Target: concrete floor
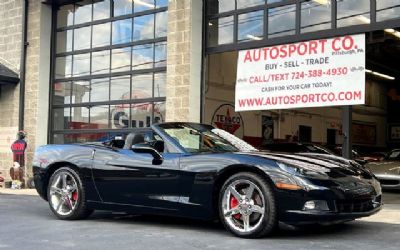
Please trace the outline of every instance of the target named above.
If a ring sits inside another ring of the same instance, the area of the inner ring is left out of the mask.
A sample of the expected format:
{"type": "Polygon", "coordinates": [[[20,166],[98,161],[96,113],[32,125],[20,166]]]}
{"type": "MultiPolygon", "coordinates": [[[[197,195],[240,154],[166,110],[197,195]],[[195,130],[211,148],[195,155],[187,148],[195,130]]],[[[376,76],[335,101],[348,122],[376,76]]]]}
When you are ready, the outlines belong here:
{"type": "Polygon", "coordinates": [[[385,208],[378,214],[371,217],[342,225],[327,227],[310,227],[295,229],[283,228],[274,235],[263,239],[251,240],[236,238],[224,230],[221,225],[191,220],[161,217],[124,215],[107,212],[97,212],[88,219],[80,221],[62,221],[55,218],[48,207],[47,203],[36,196],[0,194],[0,249],[113,249],[180,249],[184,250],[197,249],[282,249],[286,250],[339,249],[400,249],[400,193],[384,193],[385,208]]]}

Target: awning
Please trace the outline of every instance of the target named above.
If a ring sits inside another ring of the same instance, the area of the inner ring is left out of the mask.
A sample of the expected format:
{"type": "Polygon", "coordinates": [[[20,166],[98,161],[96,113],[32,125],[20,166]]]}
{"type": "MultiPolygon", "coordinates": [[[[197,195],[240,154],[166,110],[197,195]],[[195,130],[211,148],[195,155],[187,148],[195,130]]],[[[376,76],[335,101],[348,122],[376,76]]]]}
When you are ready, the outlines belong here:
{"type": "Polygon", "coordinates": [[[17,73],[16,73],[7,67],[0,63],[0,84],[15,84],[19,83],[20,80],[17,73]]]}

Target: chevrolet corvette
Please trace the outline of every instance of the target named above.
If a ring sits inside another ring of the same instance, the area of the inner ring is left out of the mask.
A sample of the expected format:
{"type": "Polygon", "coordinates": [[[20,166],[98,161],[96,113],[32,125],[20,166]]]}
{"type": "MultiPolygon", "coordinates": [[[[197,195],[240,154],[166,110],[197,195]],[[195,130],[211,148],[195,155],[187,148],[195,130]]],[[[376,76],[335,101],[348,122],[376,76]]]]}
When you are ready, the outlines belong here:
{"type": "Polygon", "coordinates": [[[303,153],[284,154],[259,151],[238,138],[224,131],[208,125],[193,123],[160,123],[147,128],[134,128],[124,140],[116,138],[107,142],[73,144],[67,145],[46,145],[37,148],[33,161],[35,187],[42,198],[48,202],[51,210],[58,218],[66,220],[82,219],[88,216],[95,210],[115,210],[143,214],[153,214],[185,217],[209,220],[219,219],[226,229],[238,237],[257,238],[270,234],[277,228],[278,222],[294,225],[311,224],[329,224],[340,223],[371,215],[379,211],[382,206],[380,184],[371,172],[353,161],[327,154],[303,153]]]}
{"type": "Polygon", "coordinates": [[[366,165],[365,166],[377,177],[380,182],[383,189],[394,190],[400,190],[400,149],[396,149],[391,151],[385,156],[383,160],[375,162],[371,162],[366,165]]]}

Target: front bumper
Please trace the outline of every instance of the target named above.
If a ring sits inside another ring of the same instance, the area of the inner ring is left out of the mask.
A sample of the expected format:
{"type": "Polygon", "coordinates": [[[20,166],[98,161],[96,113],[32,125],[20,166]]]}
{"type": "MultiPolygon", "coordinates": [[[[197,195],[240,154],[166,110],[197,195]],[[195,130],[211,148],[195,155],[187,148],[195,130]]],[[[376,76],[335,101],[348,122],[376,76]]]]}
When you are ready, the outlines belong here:
{"type": "Polygon", "coordinates": [[[400,175],[381,174],[375,174],[376,178],[378,179],[381,184],[381,186],[383,189],[392,190],[400,190],[400,175]]]}
{"type": "Polygon", "coordinates": [[[285,223],[293,225],[316,224],[334,224],[338,222],[350,221],[358,218],[367,217],[372,215],[380,211],[383,205],[381,204],[371,210],[364,212],[348,212],[350,213],[343,212],[317,211],[290,210],[286,211],[280,217],[285,219],[280,220],[285,223]]]}
{"type": "Polygon", "coordinates": [[[348,221],[363,217],[367,217],[376,213],[382,208],[382,195],[381,188],[378,181],[372,180],[369,185],[358,186],[351,189],[347,189],[342,186],[333,185],[328,188],[328,185],[312,190],[307,191],[305,190],[293,191],[277,190],[277,196],[279,207],[279,220],[284,223],[293,225],[310,224],[333,224],[339,222],[348,221]],[[305,203],[309,201],[325,201],[327,205],[323,210],[306,210],[305,203]]]}

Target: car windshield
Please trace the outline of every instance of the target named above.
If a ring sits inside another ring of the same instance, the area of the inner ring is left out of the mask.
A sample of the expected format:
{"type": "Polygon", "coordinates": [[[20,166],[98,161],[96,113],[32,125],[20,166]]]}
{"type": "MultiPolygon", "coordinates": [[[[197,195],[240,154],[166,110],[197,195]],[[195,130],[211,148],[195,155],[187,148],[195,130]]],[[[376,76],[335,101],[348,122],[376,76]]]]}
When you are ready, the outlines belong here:
{"type": "Polygon", "coordinates": [[[211,126],[199,124],[160,124],[160,128],[167,134],[175,140],[184,148],[189,152],[193,153],[212,152],[235,152],[240,150],[231,143],[223,138],[212,131],[213,127],[211,126]]]}

